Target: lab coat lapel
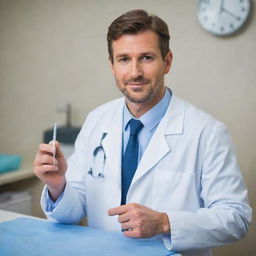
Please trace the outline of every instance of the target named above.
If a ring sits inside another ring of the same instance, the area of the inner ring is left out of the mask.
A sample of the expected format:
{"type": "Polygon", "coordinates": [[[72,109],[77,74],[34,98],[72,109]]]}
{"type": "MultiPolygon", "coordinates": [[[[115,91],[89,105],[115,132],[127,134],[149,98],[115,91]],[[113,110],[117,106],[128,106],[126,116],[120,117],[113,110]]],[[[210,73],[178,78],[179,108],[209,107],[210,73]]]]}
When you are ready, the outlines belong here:
{"type": "Polygon", "coordinates": [[[114,183],[118,185],[121,189],[121,166],[122,144],[122,136],[123,116],[123,112],[124,100],[120,100],[120,104],[113,108],[113,112],[110,116],[109,120],[107,121],[103,130],[103,133],[105,133],[104,139],[102,140],[102,144],[106,157],[107,162],[106,166],[110,167],[106,170],[106,174],[107,172],[112,176],[110,177],[114,179],[114,183]]]}
{"type": "Polygon", "coordinates": [[[174,95],[172,95],[172,99],[168,108],[165,115],[159,124],[146,149],[142,157],[132,181],[131,187],[139,179],[155,166],[167,153],[171,151],[171,144],[169,135],[173,135],[182,134],[183,130],[184,114],[184,103],[180,100],[174,95]]]}

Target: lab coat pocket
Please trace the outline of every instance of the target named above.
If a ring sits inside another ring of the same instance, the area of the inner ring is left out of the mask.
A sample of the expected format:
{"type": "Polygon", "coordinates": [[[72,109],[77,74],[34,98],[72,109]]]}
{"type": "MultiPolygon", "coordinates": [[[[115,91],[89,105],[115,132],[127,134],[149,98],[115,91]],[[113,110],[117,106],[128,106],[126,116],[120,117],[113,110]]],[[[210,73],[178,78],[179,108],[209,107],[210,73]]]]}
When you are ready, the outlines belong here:
{"type": "Polygon", "coordinates": [[[104,178],[99,175],[98,171],[94,170],[91,168],[90,168],[87,174],[86,183],[86,188],[87,188],[86,192],[88,199],[89,197],[90,199],[89,194],[93,195],[93,200],[95,200],[97,196],[97,200],[99,196],[100,197],[103,192],[104,184],[104,178]]]}
{"type": "Polygon", "coordinates": [[[108,205],[116,196],[117,198],[117,187],[115,183],[114,183],[111,175],[109,175],[109,171],[110,167],[107,161],[103,164],[102,165],[102,160],[101,158],[99,162],[97,158],[93,166],[94,168],[89,169],[88,173],[87,174],[86,182],[87,192],[86,190],[87,198],[87,202],[92,201],[92,205],[96,201],[103,205],[108,205]]]}
{"type": "Polygon", "coordinates": [[[165,170],[160,170],[156,172],[155,179],[154,199],[155,208],[159,210],[165,211],[178,210],[190,210],[198,208],[198,201],[196,191],[195,181],[195,177],[194,173],[190,172],[177,171],[165,170]]]}

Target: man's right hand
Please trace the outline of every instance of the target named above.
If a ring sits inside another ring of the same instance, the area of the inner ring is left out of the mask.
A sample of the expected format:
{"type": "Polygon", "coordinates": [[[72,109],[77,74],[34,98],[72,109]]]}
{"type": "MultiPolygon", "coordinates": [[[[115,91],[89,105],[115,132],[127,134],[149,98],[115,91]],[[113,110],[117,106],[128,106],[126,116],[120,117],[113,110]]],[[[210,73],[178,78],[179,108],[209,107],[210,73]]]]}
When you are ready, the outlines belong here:
{"type": "Polygon", "coordinates": [[[66,182],[65,174],[67,167],[67,163],[63,154],[60,150],[60,145],[57,141],[55,144],[56,149],[55,158],[55,166],[54,164],[54,160],[53,156],[54,150],[52,143],[48,144],[39,144],[39,148],[34,161],[34,173],[43,183],[47,185],[50,195],[53,201],[56,201],[60,195],[64,190],[66,182]]]}

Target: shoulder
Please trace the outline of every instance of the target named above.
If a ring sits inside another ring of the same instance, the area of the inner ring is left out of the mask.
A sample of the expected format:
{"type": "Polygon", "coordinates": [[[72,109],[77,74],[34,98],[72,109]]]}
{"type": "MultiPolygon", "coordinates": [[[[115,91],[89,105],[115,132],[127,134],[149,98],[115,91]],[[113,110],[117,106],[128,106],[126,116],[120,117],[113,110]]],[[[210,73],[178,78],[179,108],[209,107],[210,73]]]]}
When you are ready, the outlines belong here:
{"type": "Polygon", "coordinates": [[[194,150],[197,146],[201,145],[204,151],[205,149],[212,150],[217,152],[217,149],[224,148],[233,148],[232,140],[228,130],[226,126],[222,122],[218,120],[210,114],[191,104],[186,101],[181,99],[174,95],[172,105],[170,109],[168,118],[170,126],[178,126],[181,134],[183,138],[183,145],[186,145],[187,149],[192,145],[194,150]],[[172,122],[173,117],[172,116],[174,113],[174,120],[175,118],[175,112],[177,117],[176,118],[177,122],[174,121],[175,125],[172,122]]]}
{"type": "Polygon", "coordinates": [[[197,129],[202,131],[203,130],[207,128],[214,129],[218,129],[221,127],[225,128],[225,125],[210,114],[206,112],[186,101],[180,98],[175,95],[173,95],[172,101],[173,105],[170,108],[170,112],[171,114],[173,108],[174,113],[178,109],[183,115],[183,122],[184,128],[191,129],[197,129]]]}

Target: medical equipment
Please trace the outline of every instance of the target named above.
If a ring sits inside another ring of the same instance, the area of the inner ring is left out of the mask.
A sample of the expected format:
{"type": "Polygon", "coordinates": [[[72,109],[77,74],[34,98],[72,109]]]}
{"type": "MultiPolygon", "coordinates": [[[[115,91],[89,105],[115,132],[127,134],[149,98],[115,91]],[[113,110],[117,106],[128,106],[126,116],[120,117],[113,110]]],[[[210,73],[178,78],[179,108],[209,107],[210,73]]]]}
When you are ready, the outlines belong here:
{"type": "MultiPolygon", "coordinates": [[[[80,131],[81,127],[73,126],[71,122],[72,116],[71,117],[72,111],[72,107],[69,103],[59,107],[57,108],[57,112],[53,117],[55,121],[57,121],[58,126],[57,127],[58,134],[57,135],[57,140],[60,144],[60,147],[61,151],[67,160],[70,157],[74,151],[74,144],[77,137],[80,131]],[[64,125],[60,124],[60,120],[58,114],[60,113],[65,113],[66,115],[66,121],[64,125]]],[[[43,142],[47,144],[51,141],[52,141],[53,135],[53,127],[51,127],[43,132],[43,142]]]]}
{"type": "Polygon", "coordinates": [[[54,123],[53,134],[53,139],[52,140],[53,144],[53,148],[54,152],[53,150],[53,156],[54,160],[53,165],[55,165],[56,160],[55,162],[56,154],[56,143],[57,129],[57,122],[54,123]]]}
{"type": "Polygon", "coordinates": [[[103,169],[104,171],[105,161],[106,159],[104,150],[102,146],[99,146],[94,150],[93,155],[94,159],[93,163],[94,163],[93,165],[88,172],[88,174],[95,178],[104,178],[103,169]]]}
{"type": "Polygon", "coordinates": [[[102,147],[102,142],[106,135],[106,133],[104,133],[101,140],[100,145],[94,149],[93,154],[93,167],[92,167],[89,169],[88,174],[92,176],[94,178],[104,178],[104,169],[105,165],[106,157],[103,146],[102,147]]]}

